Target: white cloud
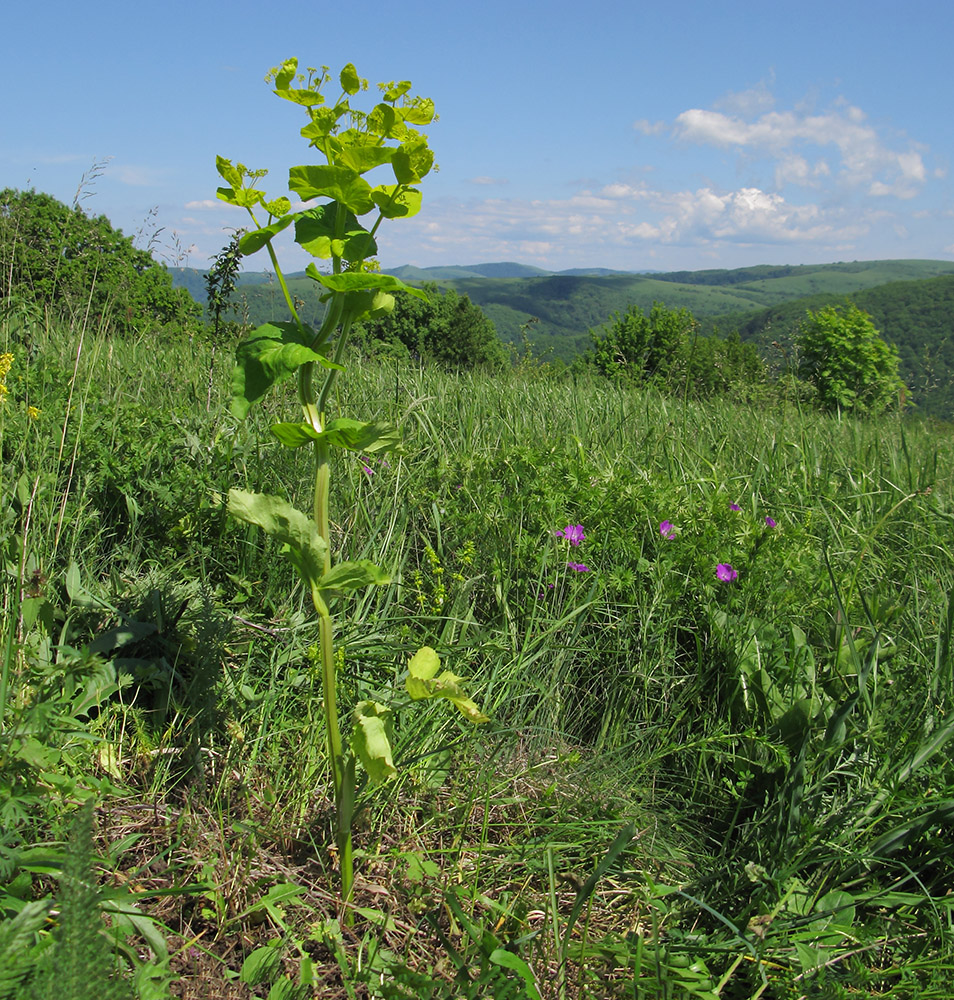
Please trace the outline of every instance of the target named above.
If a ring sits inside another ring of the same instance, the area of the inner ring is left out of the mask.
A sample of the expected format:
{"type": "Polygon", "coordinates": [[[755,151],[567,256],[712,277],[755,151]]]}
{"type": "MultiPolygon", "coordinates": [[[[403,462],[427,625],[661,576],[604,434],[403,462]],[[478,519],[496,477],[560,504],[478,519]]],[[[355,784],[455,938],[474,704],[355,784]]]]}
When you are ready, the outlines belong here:
{"type": "Polygon", "coordinates": [[[476,177],[466,179],[466,182],[472,184],[482,186],[489,186],[506,185],[509,181],[505,178],[497,178],[486,176],[478,176],[476,177]]]}
{"type": "Polygon", "coordinates": [[[742,156],[775,158],[774,181],[779,189],[788,183],[817,186],[822,178],[832,175],[831,157],[837,162],[836,180],[850,187],[865,189],[873,196],[914,197],[926,181],[927,172],[922,156],[923,146],[906,139],[902,148],[893,148],[868,121],[864,112],[854,105],[838,104],[829,110],[819,113],[771,110],[750,118],[740,113],[726,114],[721,111],[693,108],[680,113],[673,122],[672,133],[676,139],[684,142],[737,150],[742,156]],[[820,150],[828,150],[825,157],[819,156],[820,150]]]}

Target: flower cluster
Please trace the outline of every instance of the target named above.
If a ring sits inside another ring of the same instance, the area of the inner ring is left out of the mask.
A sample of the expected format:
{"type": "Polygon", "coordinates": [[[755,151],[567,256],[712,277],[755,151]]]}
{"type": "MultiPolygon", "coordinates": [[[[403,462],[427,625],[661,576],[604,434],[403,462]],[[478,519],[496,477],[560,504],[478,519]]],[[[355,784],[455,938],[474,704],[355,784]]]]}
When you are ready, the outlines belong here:
{"type": "Polygon", "coordinates": [[[12,366],[14,358],[12,354],[8,353],[0,354],[0,404],[4,401],[9,391],[5,383],[6,377],[12,366]]]}
{"type": "MultiPolygon", "coordinates": [[[[720,562],[716,564],[715,575],[720,582],[732,582],[738,579],[738,572],[730,563],[720,562]]],[[[659,525],[659,532],[664,540],[671,541],[676,537],[676,528],[670,520],[663,520],[659,525]]],[[[776,528],[777,522],[770,516],[765,516],[764,521],[767,527],[776,528]]],[[[729,509],[734,512],[740,512],[742,508],[738,503],[728,503],[729,509]]]]}

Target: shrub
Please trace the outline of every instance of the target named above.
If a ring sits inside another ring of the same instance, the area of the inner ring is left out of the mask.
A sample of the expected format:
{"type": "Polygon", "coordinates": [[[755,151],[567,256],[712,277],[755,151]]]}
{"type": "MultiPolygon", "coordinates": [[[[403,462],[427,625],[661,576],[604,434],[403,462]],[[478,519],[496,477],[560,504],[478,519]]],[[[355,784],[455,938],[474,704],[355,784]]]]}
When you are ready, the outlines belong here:
{"type": "Polygon", "coordinates": [[[827,411],[850,411],[857,415],[878,415],[902,404],[905,386],[899,376],[899,359],[897,350],[881,338],[869,315],[850,303],[842,308],[831,306],[809,313],[797,336],[797,343],[801,354],[798,375],[815,387],[818,406],[827,411]]]}

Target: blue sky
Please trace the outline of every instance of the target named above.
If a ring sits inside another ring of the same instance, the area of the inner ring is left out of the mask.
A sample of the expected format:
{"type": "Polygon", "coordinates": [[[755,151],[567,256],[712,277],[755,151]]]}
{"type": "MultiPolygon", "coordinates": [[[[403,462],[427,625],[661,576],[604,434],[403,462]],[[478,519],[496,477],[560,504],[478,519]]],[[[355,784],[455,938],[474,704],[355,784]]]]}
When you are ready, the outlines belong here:
{"type": "MultiPolygon", "coordinates": [[[[286,193],[287,167],[316,161],[298,131],[305,121],[300,110],[274,96],[262,79],[269,68],[294,55],[302,65],[354,66],[372,82],[411,79],[416,93],[434,99],[441,119],[427,130],[441,170],[425,178],[421,214],[381,227],[378,241],[382,266],[460,264],[509,259],[554,270],[583,266],[663,270],[887,258],[954,259],[954,98],[950,59],[954,46],[954,5],[948,0],[803,0],[795,5],[760,2],[525,2],[313,3],[280,5],[172,1],[138,8],[109,0],[83,4],[43,1],[13,5],[5,13],[0,55],[6,80],[0,111],[0,187],[36,188],[71,204],[85,174],[101,164],[84,188],[84,209],[103,214],[165,261],[203,267],[246,217],[216,200],[216,154],[271,171],[264,186],[271,197],[286,193]]],[[[297,271],[309,260],[288,241],[280,250],[283,267],[297,271]]],[[[248,259],[249,269],[263,269],[265,255],[248,259]]]]}

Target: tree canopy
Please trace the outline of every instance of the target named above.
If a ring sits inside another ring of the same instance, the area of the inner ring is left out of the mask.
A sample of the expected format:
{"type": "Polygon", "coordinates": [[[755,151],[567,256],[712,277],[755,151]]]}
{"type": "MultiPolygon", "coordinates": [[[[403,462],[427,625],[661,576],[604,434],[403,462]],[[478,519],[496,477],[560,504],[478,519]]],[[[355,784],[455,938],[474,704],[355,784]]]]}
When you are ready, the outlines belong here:
{"type": "Polygon", "coordinates": [[[426,301],[410,295],[396,295],[394,309],[388,315],[362,323],[365,349],[409,354],[450,366],[468,368],[478,366],[500,367],[509,360],[506,349],[499,339],[493,323],[467,295],[460,295],[454,290],[442,291],[436,283],[430,283],[423,286],[428,296],[426,301]]]}
{"type": "Polygon", "coordinates": [[[852,303],[843,307],[829,306],[808,314],[797,334],[796,340],[800,353],[798,371],[799,377],[811,383],[815,391],[818,404],[829,411],[850,411],[859,415],[877,415],[902,404],[905,387],[899,375],[899,358],[897,350],[882,339],[870,316],[852,303]]]}
{"type": "Polygon", "coordinates": [[[687,391],[698,398],[725,392],[747,392],[765,381],[765,368],[754,345],[741,343],[737,333],[728,338],[698,336],[698,324],[689,310],[684,308],[669,308],[657,301],[648,313],[633,304],[623,313],[615,313],[606,327],[591,333],[593,347],[583,356],[582,365],[615,380],[641,384],[648,383],[670,391],[687,391]]]}
{"type": "Polygon", "coordinates": [[[173,288],[171,276],[148,252],[139,249],[103,215],[89,216],[79,206],[69,207],[47,194],[6,188],[0,194],[0,259],[3,276],[2,295],[24,299],[61,311],[102,317],[121,332],[148,326],[199,320],[201,309],[184,289],[173,288]]]}

